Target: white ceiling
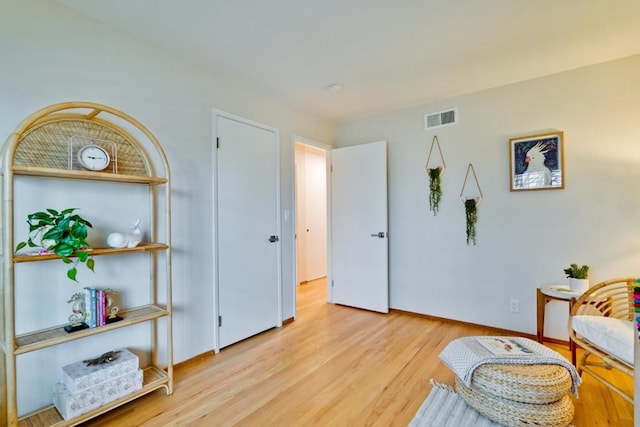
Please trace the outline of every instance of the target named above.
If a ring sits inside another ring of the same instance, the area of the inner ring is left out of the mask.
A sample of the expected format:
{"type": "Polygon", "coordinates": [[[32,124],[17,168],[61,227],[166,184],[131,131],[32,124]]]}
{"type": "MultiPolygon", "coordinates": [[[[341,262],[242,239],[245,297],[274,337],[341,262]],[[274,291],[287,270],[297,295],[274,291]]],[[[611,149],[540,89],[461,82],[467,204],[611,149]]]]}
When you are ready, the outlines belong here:
{"type": "Polygon", "coordinates": [[[640,53],[640,0],[224,0],[57,0],[61,3],[128,33],[210,67],[213,73],[232,75],[245,85],[275,96],[292,105],[332,119],[341,120],[403,108],[640,53]],[[343,82],[344,90],[338,93],[328,91],[326,86],[335,81],[343,82]]]}

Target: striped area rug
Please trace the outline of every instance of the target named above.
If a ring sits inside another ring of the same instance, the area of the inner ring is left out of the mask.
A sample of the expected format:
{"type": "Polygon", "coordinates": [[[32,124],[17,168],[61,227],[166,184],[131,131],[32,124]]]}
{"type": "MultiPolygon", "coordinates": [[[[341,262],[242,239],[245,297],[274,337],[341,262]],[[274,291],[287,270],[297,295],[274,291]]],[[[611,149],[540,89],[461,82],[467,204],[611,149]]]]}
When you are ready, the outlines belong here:
{"type": "Polygon", "coordinates": [[[481,415],[474,409],[468,406],[462,398],[450,386],[438,383],[431,380],[433,387],[426,399],[417,412],[409,427],[501,427],[502,425],[494,422],[481,415]]]}

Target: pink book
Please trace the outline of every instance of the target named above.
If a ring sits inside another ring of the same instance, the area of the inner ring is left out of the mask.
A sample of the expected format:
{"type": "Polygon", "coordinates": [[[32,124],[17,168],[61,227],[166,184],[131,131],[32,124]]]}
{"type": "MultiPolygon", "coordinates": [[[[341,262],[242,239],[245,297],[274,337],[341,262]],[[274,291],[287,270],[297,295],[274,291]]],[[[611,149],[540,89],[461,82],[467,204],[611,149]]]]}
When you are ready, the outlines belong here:
{"type": "Polygon", "coordinates": [[[106,324],[105,311],[105,295],[104,291],[100,290],[99,289],[98,294],[99,298],[97,303],[98,307],[98,322],[99,326],[102,326],[106,324]]]}

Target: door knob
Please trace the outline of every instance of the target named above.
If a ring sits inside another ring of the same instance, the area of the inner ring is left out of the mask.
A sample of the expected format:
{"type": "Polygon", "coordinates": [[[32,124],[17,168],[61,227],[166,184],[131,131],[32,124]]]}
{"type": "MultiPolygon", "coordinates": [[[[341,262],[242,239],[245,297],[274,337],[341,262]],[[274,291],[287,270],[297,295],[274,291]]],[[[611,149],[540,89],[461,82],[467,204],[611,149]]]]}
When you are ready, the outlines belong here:
{"type": "Polygon", "coordinates": [[[386,233],[384,232],[377,232],[379,233],[371,234],[371,237],[385,238],[386,233]]]}
{"type": "Polygon", "coordinates": [[[279,241],[279,237],[276,235],[271,235],[269,238],[269,242],[275,242],[279,241]]]}

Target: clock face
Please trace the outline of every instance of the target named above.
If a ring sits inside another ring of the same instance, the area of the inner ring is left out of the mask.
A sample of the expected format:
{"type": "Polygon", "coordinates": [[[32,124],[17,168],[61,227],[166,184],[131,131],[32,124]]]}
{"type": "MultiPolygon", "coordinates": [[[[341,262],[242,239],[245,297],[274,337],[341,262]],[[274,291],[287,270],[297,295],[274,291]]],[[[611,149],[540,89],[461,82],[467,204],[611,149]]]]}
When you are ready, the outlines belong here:
{"type": "Polygon", "coordinates": [[[101,147],[96,145],[86,145],[79,150],[77,154],[77,159],[79,164],[86,169],[94,171],[100,171],[105,169],[110,164],[110,157],[107,151],[101,147]]]}

